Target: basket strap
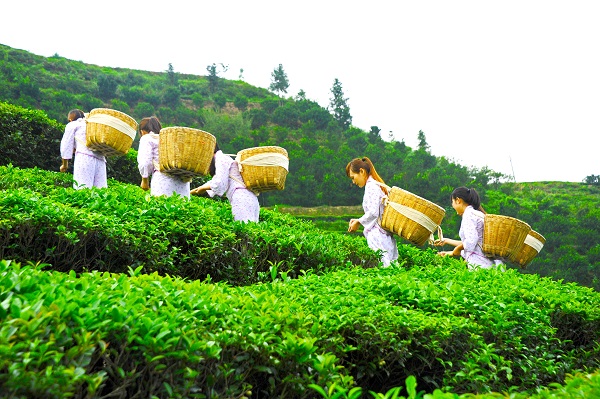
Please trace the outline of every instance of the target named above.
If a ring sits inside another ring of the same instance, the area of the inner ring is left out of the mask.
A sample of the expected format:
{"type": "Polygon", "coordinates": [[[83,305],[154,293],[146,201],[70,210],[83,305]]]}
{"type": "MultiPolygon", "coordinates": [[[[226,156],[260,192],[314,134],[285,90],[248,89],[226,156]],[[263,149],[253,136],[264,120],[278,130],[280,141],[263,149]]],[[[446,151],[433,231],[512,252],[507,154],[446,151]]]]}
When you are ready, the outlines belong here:
{"type": "Polygon", "coordinates": [[[257,196],[259,196],[260,193],[255,191],[249,190],[246,185],[243,181],[241,181],[235,177],[230,174],[229,177],[233,180],[241,184],[247,189],[253,193],[257,196]]]}
{"type": "Polygon", "coordinates": [[[410,219],[424,227],[433,234],[434,230],[435,232],[439,226],[430,218],[426,215],[414,209],[401,204],[386,200],[384,205],[389,205],[395,210],[404,216],[410,219]]]}
{"type": "Polygon", "coordinates": [[[110,115],[102,114],[94,114],[86,118],[86,123],[96,123],[105,125],[113,128],[125,134],[135,140],[136,130],[126,123],[119,119],[110,115]]]}
{"type": "Polygon", "coordinates": [[[528,245],[534,249],[539,253],[542,249],[544,244],[536,238],[528,234],[525,239],[524,244],[528,245]]]}
{"type": "Polygon", "coordinates": [[[282,167],[287,171],[289,171],[289,159],[285,155],[278,153],[270,152],[272,153],[265,153],[253,155],[241,161],[240,153],[236,156],[236,160],[238,163],[240,171],[241,173],[243,165],[258,166],[278,166],[282,167]]]}
{"type": "Polygon", "coordinates": [[[85,142],[84,142],[76,137],[75,138],[76,142],[85,148],[86,147],[87,147],[85,142]]]}
{"type": "MultiPolygon", "coordinates": [[[[437,228],[438,240],[443,240],[443,234],[441,226],[438,226],[437,228]]],[[[429,244],[432,245],[434,244],[435,240],[434,233],[432,232],[428,240],[429,244]]]]}

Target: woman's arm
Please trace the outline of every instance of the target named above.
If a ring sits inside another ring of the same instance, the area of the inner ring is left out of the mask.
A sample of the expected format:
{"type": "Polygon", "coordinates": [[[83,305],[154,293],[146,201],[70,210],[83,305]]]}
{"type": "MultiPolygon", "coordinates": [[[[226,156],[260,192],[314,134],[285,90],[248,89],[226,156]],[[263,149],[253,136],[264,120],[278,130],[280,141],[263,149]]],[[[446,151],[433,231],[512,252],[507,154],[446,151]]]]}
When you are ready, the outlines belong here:
{"type": "Polygon", "coordinates": [[[201,195],[205,192],[209,190],[211,190],[210,182],[208,182],[190,191],[190,194],[193,195],[201,195]]]}
{"type": "Polygon", "coordinates": [[[62,162],[60,169],[61,172],[66,172],[68,165],[68,160],[72,159],[75,148],[75,130],[72,124],[68,123],[65,128],[65,131],[61,140],[60,149],[61,156],[62,162]]]}
{"type": "Polygon", "coordinates": [[[451,245],[455,247],[462,244],[462,242],[461,241],[447,238],[442,238],[444,239],[436,240],[434,243],[435,246],[438,246],[451,245]]]}
{"type": "Polygon", "coordinates": [[[215,160],[215,173],[211,180],[199,187],[189,192],[196,195],[204,192],[210,190],[217,196],[223,196],[227,191],[229,187],[229,170],[230,166],[233,161],[229,156],[222,154],[220,151],[214,154],[215,160]]]}
{"type": "Polygon", "coordinates": [[[146,133],[140,140],[138,152],[137,157],[138,167],[140,174],[142,178],[147,180],[154,170],[154,166],[152,156],[152,147],[150,141],[150,137],[146,133]]]}
{"type": "Polygon", "coordinates": [[[447,238],[443,238],[443,239],[434,241],[434,245],[438,246],[442,246],[447,244],[456,247],[451,251],[442,251],[438,252],[438,255],[445,256],[460,256],[463,249],[463,244],[461,241],[447,238]]]}
{"type": "Polygon", "coordinates": [[[371,182],[368,182],[365,186],[365,191],[363,199],[363,203],[364,215],[360,217],[357,221],[364,226],[368,226],[376,222],[380,215],[380,209],[381,201],[383,197],[383,193],[378,185],[371,182]]]}

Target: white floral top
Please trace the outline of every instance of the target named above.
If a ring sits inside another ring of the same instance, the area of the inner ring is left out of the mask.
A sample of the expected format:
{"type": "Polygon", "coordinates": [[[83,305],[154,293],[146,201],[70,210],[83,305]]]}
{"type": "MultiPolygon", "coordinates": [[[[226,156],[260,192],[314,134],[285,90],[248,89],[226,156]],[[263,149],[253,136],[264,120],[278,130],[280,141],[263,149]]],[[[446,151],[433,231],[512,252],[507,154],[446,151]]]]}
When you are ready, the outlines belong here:
{"type": "Polygon", "coordinates": [[[364,232],[367,232],[377,225],[379,217],[383,214],[384,207],[382,200],[385,196],[385,195],[381,188],[373,177],[369,176],[365,185],[365,193],[364,193],[362,206],[365,213],[357,220],[362,224],[364,232]]]}
{"type": "Polygon", "coordinates": [[[481,211],[475,210],[470,204],[465,210],[462,216],[462,220],[459,232],[459,235],[464,248],[461,252],[461,255],[467,262],[469,264],[485,268],[489,268],[495,264],[494,260],[486,257],[483,252],[482,247],[483,242],[484,220],[484,215],[481,211]]]}

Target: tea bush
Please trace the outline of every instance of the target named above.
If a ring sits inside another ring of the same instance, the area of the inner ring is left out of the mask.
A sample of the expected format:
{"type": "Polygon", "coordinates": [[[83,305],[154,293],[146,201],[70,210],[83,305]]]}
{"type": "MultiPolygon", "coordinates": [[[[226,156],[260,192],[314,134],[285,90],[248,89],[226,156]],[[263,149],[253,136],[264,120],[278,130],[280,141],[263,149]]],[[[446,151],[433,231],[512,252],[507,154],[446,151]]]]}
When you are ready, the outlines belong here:
{"type": "Polygon", "coordinates": [[[38,261],[51,264],[55,270],[126,272],[128,268],[142,266],[145,273],[157,272],[194,279],[204,279],[209,276],[214,281],[226,281],[234,285],[244,285],[271,278],[270,273],[283,273],[292,278],[308,271],[320,273],[345,266],[346,262],[373,268],[378,262],[376,254],[367,247],[365,240],[342,234],[324,234],[310,223],[273,211],[261,210],[261,223],[242,223],[233,221],[230,205],[225,202],[193,197],[189,200],[179,197],[152,197],[138,187],[113,181],[107,189],[73,190],[68,177],[55,172],[46,172],[38,169],[24,170],[9,166],[0,168],[0,189],[4,190],[0,203],[0,258],[22,261],[38,261]]]}
{"type": "MultiPolygon", "coordinates": [[[[48,117],[43,111],[27,109],[0,101],[0,165],[11,165],[22,168],[39,168],[52,171],[58,171],[61,164],[60,143],[66,126],[48,117]]],[[[117,180],[139,185],[140,177],[137,167],[137,151],[131,149],[125,156],[107,157],[107,175],[117,180]]],[[[69,110],[65,110],[65,120],[69,110]]]]}
{"type": "Polygon", "coordinates": [[[434,398],[447,393],[506,391],[516,392],[564,381],[567,372],[599,369],[598,328],[600,296],[589,289],[536,278],[511,271],[466,271],[457,261],[432,256],[433,264],[405,268],[399,265],[384,269],[354,268],[320,275],[308,273],[302,277],[240,287],[143,274],[130,269],[129,274],[56,272],[5,261],[0,262],[0,396],[25,397],[245,397],[315,398],[319,387],[325,391],[335,386],[348,394],[357,388],[364,392],[386,392],[401,386],[413,375],[424,392],[436,392],[434,398]],[[566,314],[578,314],[591,328],[553,325],[553,315],[558,307],[566,314]],[[575,346],[559,330],[567,328],[586,339],[575,346]],[[509,281],[514,290],[492,289],[502,280],[509,281]]]}

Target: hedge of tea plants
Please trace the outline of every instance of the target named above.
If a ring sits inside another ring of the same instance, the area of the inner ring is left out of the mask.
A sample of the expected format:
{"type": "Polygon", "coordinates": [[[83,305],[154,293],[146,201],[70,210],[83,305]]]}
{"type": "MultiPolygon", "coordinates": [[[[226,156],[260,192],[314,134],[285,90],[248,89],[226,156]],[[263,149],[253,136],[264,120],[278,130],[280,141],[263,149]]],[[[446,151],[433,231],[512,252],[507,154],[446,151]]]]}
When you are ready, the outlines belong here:
{"type": "Polygon", "coordinates": [[[10,166],[0,166],[0,258],[48,263],[56,271],[98,271],[121,272],[141,266],[144,273],[156,272],[193,279],[204,279],[210,276],[213,281],[226,281],[233,285],[244,285],[267,279],[280,273],[295,277],[306,271],[322,272],[345,266],[345,262],[366,267],[377,266],[378,257],[360,237],[343,234],[324,234],[310,223],[275,211],[261,210],[260,223],[248,224],[233,221],[230,205],[225,202],[193,197],[189,200],[179,197],[153,197],[136,186],[110,180],[108,189],[73,190],[71,175],[37,169],[22,169],[10,166]]]}
{"type": "Polygon", "coordinates": [[[177,277],[141,274],[139,269],[120,274],[96,271],[89,273],[45,271],[42,265],[22,266],[15,262],[0,262],[0,396],[20,398],[41,397],[99,398],[104,397],[239,398],[243,397],[314,398],[331,391],[350,397],[357,392],[391,392],[413,376],[423,392],[433,392],[440,397],[456,397],[462,393],[509,392],[526,394],[553,383],[563,383],[568,373],[592,371],[599,368],[600,294],[586,288],[509,271],[485,270],[470,273],[458,262],[402,246],[402,264],[385,269],[356,267],[322,274],[307,273],[296,279],[278,278],[270,282],[237,287],[222,283],[187,281],[177,277]],[[452,392],[455,396],[440,396],[452,392]]]}
{"type": "Polygon", "coordinates": [[[37,169],[22,169],[9,165],[0,168],[0,259],[11,259],[0,262],[0,397],[149,398],[243,398],[391,397],[405,394],[413,398],[430,391],[432,398],[457,397],[471,393],[510,392],[512,398],[523,398],[549,386],[571,393],[576,385],[590,392],[598,386],[595,372],[600,366],[600,294],[590,289],[508,270],[467,271],[463,263],[412,246],[399,245],[399,262],[388,269],[376,268],[376,256],[359,236],[323,232],[312,225],[276,211],[261,210],[261,223],[235,223],[228,203],[203,198],[151,197],[139,187],[111,180],[107,189],[73,190],[71,175],[37,169]]]}

